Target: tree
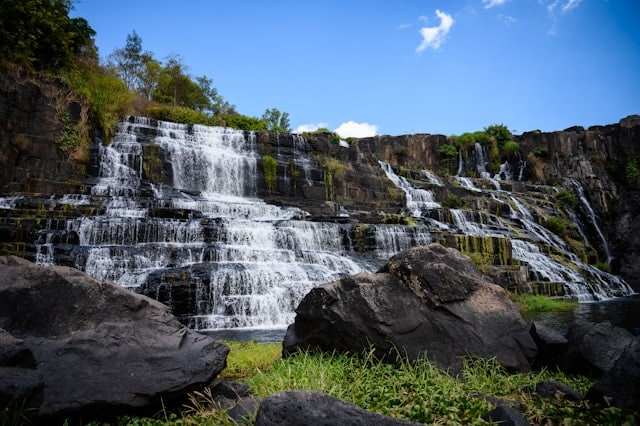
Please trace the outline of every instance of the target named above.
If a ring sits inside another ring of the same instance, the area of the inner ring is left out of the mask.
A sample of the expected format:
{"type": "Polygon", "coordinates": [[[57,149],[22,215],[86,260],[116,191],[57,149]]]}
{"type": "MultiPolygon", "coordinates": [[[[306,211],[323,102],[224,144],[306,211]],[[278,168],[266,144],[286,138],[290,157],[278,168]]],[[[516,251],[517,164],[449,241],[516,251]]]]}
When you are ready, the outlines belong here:
{"type": "Polygon", "coordinates": [[[140,82],[145,70],[145,58],[151,57],[151,54],[144,54],[142,51],[142,39],[134,30],[131,34],[127,35],[126,45],[122,48],[114,50],[109,56],[109,64],[114,67],[121,80],[125,82],[129,90],[138,90],[141,86],[140,82]]]}
{"type": "Polygon", "coordinates": [[[282,112],[275,108],[270,109],[266,109],[264,113],[261,118],[266,124],[267,130],[286,133],[291,131],[289,120],[289,114],[286,112],[282,112]]]}
{"type": "Polygon", "coordinates": [[[230,113],[233,111],[234,107],[225,100],[218,93],[216,88],[212,86],[212,80],[206,76],[201,76],[196,79],[204,97],[208,100],[208,107],[204,109],[216,116],[230,113]]]}
{"type": "Polygon", "coordinates": [[[5,62],[16,63],[30,70],[57,72],[66,68],[74,67],[76,56],[80,54],[85,47],[92,44],[95,32],[84,18],[69,18],[68,14],[72,4],[71,0],[1,0],[0,5],[0,61],[5,62]]]}

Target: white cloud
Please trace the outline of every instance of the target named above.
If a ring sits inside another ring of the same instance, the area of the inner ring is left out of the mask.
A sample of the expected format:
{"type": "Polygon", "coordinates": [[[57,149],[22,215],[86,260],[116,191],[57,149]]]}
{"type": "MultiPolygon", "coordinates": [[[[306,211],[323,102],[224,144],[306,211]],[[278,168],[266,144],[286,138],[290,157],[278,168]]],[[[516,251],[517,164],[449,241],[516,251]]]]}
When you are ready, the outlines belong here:
{"type": "Polygon", "coordinates": [[[312,132],[317,130],[320,128],[325,128],[327,127],[327,123],[321,122],[319,123],[314,123],[302,124],[298,126],[294,129],[292,133],[296,133],[298,134],[306,132],[312,132]]]}
{"type": "Polygon", "coordinates": [[[562,12],[568,12],[578,7],[582,1],[583,0],[568,0],[562,7],[562,12]]]}
{"type": "Polygon", "coordinates": [[[413,25],[409,24],[402,24],[398,26],[398,29],[402,30],[405,29],[409,28],[413,25]]]}
{"type": "MultiPolygon", "coordinates": [[[[548,13],[553,16],[557,8],[560,7],[560,11],[563,13],[571,12],[570,11],[577,8],[582,2],[582,0],[555,0],[546,2],[547,6],[548,13]]],[[[544,4],[546,3],[542,0],[539,0],[539,3],[544,4]]]]}
{"type": "Polygon", "coordinates": [[[502,15],[502,14],[498,16],[498,19],[504,23],[507,27],[510,27],[512,25],[516,22],[517,22],[517,18],[507,15],[502,15]]]}
{"type": "Polygon", "coordinates": [[[354,121],[349,121],[342,124],[334,130],[341,138],[345,138],[352,137],[359,138],[375,136],[377,133],[377,126],[367,123],[358,123],[354,121]]]}
{"type": "Polygon", "coordinates": [[[485,5],[485,9],[489,9],[494,7],[496,6],[500,6],[506,3],[507,0],[482,0],[485,5]]]}
{"type": "Polygon", "coordinates": [[[416,52],[421,52],[428,48],[435,50],[438,50],[449,32],[454,22],[453,16],[436,9],[435,13],[440,20],[440,24],[436,27],[424,27],[420,29],[420,33],[423,38],[422,43],[416,48],[416,52]]]}

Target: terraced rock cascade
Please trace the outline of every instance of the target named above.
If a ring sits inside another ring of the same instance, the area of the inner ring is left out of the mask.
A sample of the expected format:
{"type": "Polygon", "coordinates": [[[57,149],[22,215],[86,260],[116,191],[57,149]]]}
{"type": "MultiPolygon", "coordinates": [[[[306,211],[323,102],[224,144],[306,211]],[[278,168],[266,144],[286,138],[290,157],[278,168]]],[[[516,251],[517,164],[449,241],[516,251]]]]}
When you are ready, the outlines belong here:
{"type": "MultiPolygon", "coordinates": [[[[585,178],[586,173],[596,174],[595,165],[584,163],[574,174],[546,179],[544,166],[553,171],[560,153],[542,153],[535,158],[525,152],[495,168],[481,145],[459,150],[450,169],[441,164],[437,149],[448,141],[442,135],[416,135],[335,141],[332,134],[292,135],[177,124],[133,117],[124,122],[109,145],[95,139],[83,181],[48,193],[10,192],[0,198],[0,241],[2,250],[34,260],[40,264],[73,266],[101,280],[109,280],[164,302],[183,323],[195,329],[282,328],[293,321],[294,309],[311,288],[359,272],[376,272],[390,257],[413,246],[438,242],[468,254],[485,275],[512,291],[541,293],[588,302],[634,293],[627,281],[607,271],[634,267],[620,250],[620,238],[610,242],[612,228],[602,209],[613,202],[604,191],[609,186],[585,178]],[[540,163],[543,154],[553,158],[553,164],[540,163]],[[562,203],[562,196],[573,196],[575,203],[562,203]],[[275,161],[275,170],[265,167],[275,161]]],[[[621,212],[629,219],[618,224],[620,234],[635,222],[630,196],[621,212]]],[[[522,146],[539,137],[544,148],[546,133],[521,137],[522,146]]],[[[632,136],[640,125],[624,130],[632,136]]]]}

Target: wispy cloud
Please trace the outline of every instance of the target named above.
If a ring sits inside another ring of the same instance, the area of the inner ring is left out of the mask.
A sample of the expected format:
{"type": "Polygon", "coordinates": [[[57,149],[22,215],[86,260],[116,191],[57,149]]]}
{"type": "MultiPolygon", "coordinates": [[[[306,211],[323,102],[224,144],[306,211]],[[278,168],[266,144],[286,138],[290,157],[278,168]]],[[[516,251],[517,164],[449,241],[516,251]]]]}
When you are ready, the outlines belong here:
{"type": "Polygon", "coordinates": [[[405,29],[409,28],[413,25],[409,24],[402,24],[398,26],[398,29],[402,30],[405,29]]]}
{"type": "Polygon", "coordinates": [[[562,12],[568,12],[578,7],[582,1],[583,0],[568,0],[562,7],[562,12]]]}
{"type": "Polygon", "coordinates": [[[420,45],[415,49],[418,53],[430,48],[434,50],[438,50],[444,41],[451,28],[454,23],[454,20],[452,16],[437,9],[435,13],[440,20],[440,24],[435,27],[424,27],[420,29],[420,33],[423,39],[420,45]]]}
{"type": "Polygon", "coordinates": [[[375,136],[377,133],[377,126],[367,123],[360,123],[353,121],[349,121],[341,124],[339,127],[334,130],[341,138],[345,138],[352,137],[358,138],[375,136]]]}
{"type": "Polygon", "coordinates": [[[321,128],[326,128],[328,123],[322,122],[319,123],[314,123],[302,124],[296,127],[293,131],[293,133],[298,133],[298,134],[306,132],[312,132],[321,128]]]}
{"type": "Polygon", "coordinates": [[[502,22],[508,27],[509,27],[515,23],[516,21],[517,23],[517,18],[514,17],[509,15],[504,15],[500,14],[498,17],[498,19],[502,22]]]}
{"type": "Polygon", "coordinates": [[[582,2],[582,0],[553,0],[551,1],[539,0],[539,4],[545,4],[550,15],[555,15],[555,11],[559,6],[561,13],[566,13],[577,8],[582,2]]]}
{"type": "Polygon", "coordinates": [[[508,1],[506,0],[482,0],[485,5],[485,9],[489,9],[494,7],[503,5],[508,1]]]}
{"type": "Polygon", "coordinates": [[[561,16],[570,12],[575,9],[579,7],[583,0],[538,0],[539,4],[546,6],[552,25],[547,34],[554,36],[558,34],[558,22],[561,16]]]}

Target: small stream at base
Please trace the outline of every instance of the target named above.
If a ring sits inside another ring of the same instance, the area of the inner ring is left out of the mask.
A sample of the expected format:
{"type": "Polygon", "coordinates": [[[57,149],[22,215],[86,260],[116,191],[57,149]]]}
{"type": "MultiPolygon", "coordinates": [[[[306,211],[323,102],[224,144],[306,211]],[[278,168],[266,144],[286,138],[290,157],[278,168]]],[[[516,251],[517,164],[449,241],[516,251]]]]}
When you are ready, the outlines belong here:
{"type": "Polygon", "coordinates": [[[574,310],[568,311],[545,312],[525,315],[524,319],[529,323],[536,321],[548,326],[553,329],[565,334],[571,325],[579,321],[585,321],[597,323],[609,321],[613,325],[625,329],[640,339],[640,294],[628,296],[598,302],[580,303],[574,310]]]}

